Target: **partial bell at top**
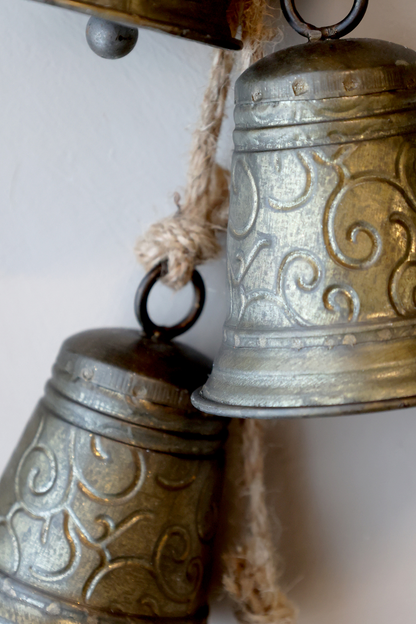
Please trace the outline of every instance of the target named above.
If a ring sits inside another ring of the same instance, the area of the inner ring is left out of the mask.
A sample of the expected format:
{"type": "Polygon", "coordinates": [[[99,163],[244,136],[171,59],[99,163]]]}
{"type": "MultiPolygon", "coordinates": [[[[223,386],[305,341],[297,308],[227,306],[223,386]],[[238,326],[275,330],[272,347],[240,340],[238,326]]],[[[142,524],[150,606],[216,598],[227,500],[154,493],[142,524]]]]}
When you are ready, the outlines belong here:
{"type": "Polygon", "coordinates": [[[85,13],[91,16],[125,26],[152,28],[173,35],[232,50],[237,50],[241,48],[241,42],[232,37],[227,16],[230,0],[174,0],[115,0],[38,0],[42,2],[85,13]]]}
{"type": "Polygon", "coordinates": [[[416,51],[377,39],[318,40],[272,54],[249,68],[237,81],[230,210],[227,249],[230,311],[224,327],[223,344],[207,384],[192,397],[194,404],[205,412],[227,416],[276,417],[334,415],[407,407],[416,403],[416,51]]]}

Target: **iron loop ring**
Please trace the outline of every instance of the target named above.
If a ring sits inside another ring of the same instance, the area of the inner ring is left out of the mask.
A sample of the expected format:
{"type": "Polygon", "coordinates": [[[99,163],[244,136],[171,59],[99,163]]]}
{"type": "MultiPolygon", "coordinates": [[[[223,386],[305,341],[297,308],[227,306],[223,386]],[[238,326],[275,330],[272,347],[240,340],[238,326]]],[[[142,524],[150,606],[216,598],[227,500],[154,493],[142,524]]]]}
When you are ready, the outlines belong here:
{"type": "Polygon", "coordinates": [[[369,0],[354,0],[354,4],[349,14],[341,21],[335,25],[323,27],[317,27],[304,21],[295,6],[295,0],[281,0],[281,5],[282,11],[286,19],[295,31],[310,40],[316,40],[337,39],[348,34],[357,27],[363,18],[368,7],[369,0]]]}
{"type": "Polygon", "coordinates": [[[194,270],[191,280],[194,288],[194,295],[192,307],[188,315],[181,321],[172,327],[160,326],[156,324],[150,319],[147,308],[148,299],[151,289],[160,278],[167,274],[167,262],[165,261],[156,266],[144,277],[139,286],[135,298],[134,305],[136,317],[144,332],[149,337],[153,337],[167,341],[171,340],[189,330],[196,322],[202,313],[205,301],[206,294],[204,282],[198,271],[194,270]]]}

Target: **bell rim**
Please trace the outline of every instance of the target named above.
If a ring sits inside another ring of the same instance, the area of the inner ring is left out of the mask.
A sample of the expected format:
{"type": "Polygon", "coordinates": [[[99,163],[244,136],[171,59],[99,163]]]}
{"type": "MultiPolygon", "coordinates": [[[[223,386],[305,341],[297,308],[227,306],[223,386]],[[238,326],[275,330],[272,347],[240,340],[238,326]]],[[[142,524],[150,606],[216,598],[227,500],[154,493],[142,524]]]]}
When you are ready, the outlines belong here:
{"type": "Polygon", "coordinates": [[[51,624],[88,624],[93,621],[97,624],[123,624],[126,620],[131,624],[206,624],[209,611],[208,605],[204,605],[194,614],[184,617],[166,617],[135,615],[105,611],[71,602],[60,596],[42,590],[34,586],[29,585],[11,576],[4,571],[0,569],[0,621],[5,624],[25,624],[29,622],[36,624],[47,622],[51,624]]]}
{"type": "Polygon", "coordinates": [[[85,7],[85,3],[78,0],[40,0],[41,2],[66,9],[72,10],[111,21],[128,26],[142,27],[164,32],[164,33],[212,46],[235,51],[241,50],[243,45],[241,41],[230,36],[220,36],[216,37],[191,29],[180,28],[169,23],[133,15],[127,15],[121,11],[103,7],[85,7]]]}
{"type": "Polygon", "coordinates": [[[203,396],[203,385],[192,393],[191,400],[194,407],[207,414],[229,418],[283,419],[304,418],[334,417],[395,410],[408,408],[416,406],[416,395],[408,397],[399,397],[375,401],[327,405],[274,407],[238,406],[219,402],[208,399],[203,396]]]}

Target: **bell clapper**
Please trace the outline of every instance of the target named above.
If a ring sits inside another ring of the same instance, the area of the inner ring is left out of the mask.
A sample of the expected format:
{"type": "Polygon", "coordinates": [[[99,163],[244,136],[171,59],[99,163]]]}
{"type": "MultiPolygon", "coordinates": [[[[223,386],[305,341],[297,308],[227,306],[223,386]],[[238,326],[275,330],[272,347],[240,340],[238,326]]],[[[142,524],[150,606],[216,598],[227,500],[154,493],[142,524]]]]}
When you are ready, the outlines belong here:
{"type": "Polygon", "coordinates": [[[86,36],[89,47],[99,56],[106,59],[119,59],[129,54],[134,48],[138,40],[139,33],[137,28],[133,27],[129,27],[107,20],[95,17],[91,17],[88,22],[86,30],[86,36]]]}

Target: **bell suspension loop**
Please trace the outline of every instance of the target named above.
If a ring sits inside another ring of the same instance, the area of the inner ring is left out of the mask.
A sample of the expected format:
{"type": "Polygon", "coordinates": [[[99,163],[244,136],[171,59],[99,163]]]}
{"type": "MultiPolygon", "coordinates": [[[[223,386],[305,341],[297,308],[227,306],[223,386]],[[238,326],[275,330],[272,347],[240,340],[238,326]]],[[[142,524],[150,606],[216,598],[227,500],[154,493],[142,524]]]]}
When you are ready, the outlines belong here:
{"type": "Polygon", "coordinates": [[[167,274],[168,268],[167,261],[163,261],[146,274],[139,286],[136,293],[134,305],[136,316],[145,333],[149,337],[154,337],[162,340],[169,341],[189,330],[198,320],[203,310],[206,294],[204,282],[198,271],[194,270],[192,274],[191,280],[194,290],[193,304],[189,313],[182,321],[171,327],[160,326],[153,323],[149,316],[147,308],[148,299],[151,290],[157,281],[167,274]]]}
{"type": "Polygon", "coordinates": [[[281,6],[283,14],[288,22],[296,32],[310,40],[315,40],[338,39],[352,32],[359,24],[362,20],[367,10],[369,0],[355,0],[352,8],[349,14],[342,20],[338,23],[331,26],[321,27],[317,27],[304,21],[297,9],[295,5],[295,0],[281,0],[281,6]]]}

